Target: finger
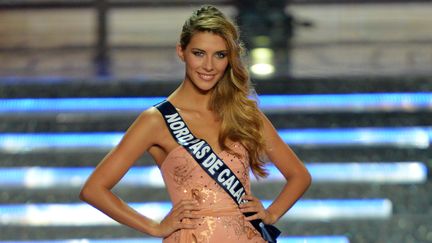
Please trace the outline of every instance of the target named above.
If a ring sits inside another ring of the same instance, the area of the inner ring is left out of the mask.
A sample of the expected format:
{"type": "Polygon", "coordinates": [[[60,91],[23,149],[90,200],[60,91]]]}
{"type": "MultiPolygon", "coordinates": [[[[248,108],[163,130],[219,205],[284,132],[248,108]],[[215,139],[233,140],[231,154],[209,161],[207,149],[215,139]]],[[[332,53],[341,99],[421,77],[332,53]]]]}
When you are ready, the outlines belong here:
{"type": "Polygon", "coordinates": [[[257,213],[258,214],[255,214],[244,218],[248,221],[251,221],[257,219],[262,219],[262,216],[261,215],[257,213]]]}
{"type": "Polygon", "coordinates": [[[253,198],[251,198],[247,199],[244,203],[239,204],[242,205],[257,204],[261,202],[257,199],[255,198],[251,199],[253,198]]]}
{"type": "Polygon", "coordinates": [[[191,219],[198,219],[202,217],[196,214],[188,213],[183,213],[181,214],[180,214],[179,218],[182,219],[186,219],[184,218],[191,219]]]}
{"type": "Polygon", "coordinates": [[[175,210],[179,212],[188,211],[195,211],[200,210],[200,208],[198,204],[183,204],[185,205],[181,205],[175,209],[175,210]]]}
{"type": "Polygon", "coordinates": [[[200,208],[194,207],[186,207],[181,209],[180,209],[176,211],[177,214],[192,213],[194,213],[200,210],[200,208]]]}
{"type": "Polygon", "coordinates": [[[193,223],[180,223],[179,228],[180,229],[193,229],[197,228],[197,225],[193,223]]]}
{"type": "Polygon", "coordinates": [[[257,206],[257,204],[258,203],[254,202],[251,201],[246,203],[240,204],[239,208],[240,207],[241,208],[245,208],[257,206]]]}
{"type": "Polygon", "coordinates": [[[193,205],[184,205],[182,206],[175,209],[175,210],[179,212],[189,211],[196,210],[200,207],[199,206],[193,205]]]}
{"type": "Polygon", "coordinates": [[[251,208],[263,208],[263,207],[260,203],[256,202],[251,202],[249,203],[248,203],[241,205],[240,209],[251,208]]]}
{"type": "Polygon", "coordinates": [[[188,205],[198,205],[198,202],[194,200],[181,200],[180,202],[173,206],[175,207],[172,208],[178,208],[188,205]]]}
{"type": "Polygon", "coordinates": [[[257,200],[257,198],[251,195],[245,195],[241,198],[249,201],[253,201],[257,200]]]}
{"type": "Polygon", "coordinates": [[[175,231],[186,228],[189,229],[191,229],[196,228],[195,224],[194,224],[190,222],[177,222],[172,225],[172,232],[175,231]]]}
{"type": "Polygon", "coordinates": [[[182,208],[186,206],[190,206],[194,205],[198,206],[198,202],[197,202],[193,200],[183,200],[173,206],[173,210],[177,210],[182,208]]]}
{"type": "Polygon", "coordinates": [[[251,207],[249,208],[244,208],[240,210],[242,213],[257,213],[262,211],[255,207],[251,207]]]}

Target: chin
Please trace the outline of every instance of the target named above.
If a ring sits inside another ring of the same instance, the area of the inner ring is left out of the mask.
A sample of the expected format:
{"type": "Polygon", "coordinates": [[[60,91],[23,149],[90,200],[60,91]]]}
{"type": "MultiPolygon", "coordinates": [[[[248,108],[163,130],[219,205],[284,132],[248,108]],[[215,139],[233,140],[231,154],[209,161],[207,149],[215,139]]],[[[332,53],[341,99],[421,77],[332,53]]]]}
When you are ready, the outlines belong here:
{"type": "Polygon", "coordinates": [[[212,90],[215,86],[215,84],[213,85],[203,85],[199,86],[199,85],[197,86],[199,90],[201,90],[203,92],[208,92],[212,90]]]}
{"type": "Polygon", "coordinates": [[[213,89],[216,85],[218,82],[218,80],[217,79],[209,81],[206,80],[196,79],[200,81],[196,82],[194,82],[195,86],[201,90],[204,91],[209,91],[213,89]]]}

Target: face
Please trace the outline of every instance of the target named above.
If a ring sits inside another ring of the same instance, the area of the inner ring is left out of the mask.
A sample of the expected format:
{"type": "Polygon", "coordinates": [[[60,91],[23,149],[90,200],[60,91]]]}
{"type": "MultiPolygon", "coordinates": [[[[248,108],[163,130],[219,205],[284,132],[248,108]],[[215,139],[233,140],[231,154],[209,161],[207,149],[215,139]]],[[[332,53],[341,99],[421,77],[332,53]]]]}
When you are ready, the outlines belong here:
{"type": "Polygon", "coordinates": [[[225,40],[218,35],[208,32],[198,32],[193,35],[188,45],[183,50],[178,44],[177,48],[177,52],[179,56],[185,64],[186,72],[186,77],[185,82],[188,82],[204,92],[212,89],[223,76],[228,64],[228,49],[225,40]]]}

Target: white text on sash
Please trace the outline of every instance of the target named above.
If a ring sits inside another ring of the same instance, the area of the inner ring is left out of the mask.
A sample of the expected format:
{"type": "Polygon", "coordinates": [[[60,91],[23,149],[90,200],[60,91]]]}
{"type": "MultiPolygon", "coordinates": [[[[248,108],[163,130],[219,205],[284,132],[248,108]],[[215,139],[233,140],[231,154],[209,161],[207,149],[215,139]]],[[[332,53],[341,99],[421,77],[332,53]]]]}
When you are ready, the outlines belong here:
{"type": "Polygon", "coordinates": [[[198,139],[193,136],[180,116],[178,112],[170,115],[165,115],[166,120],[175,137],[180,144],[186,147],[193,154],[195,158],[210,175],[212,175],[215,180],[230,193],[232,197],[236,199],[239,204],[243,202],[241,199],[245,192],[242,185],[231,170],[227,166],[223,167],[224,162],[218,158],[209,145],[204,140],[198,139]]]}

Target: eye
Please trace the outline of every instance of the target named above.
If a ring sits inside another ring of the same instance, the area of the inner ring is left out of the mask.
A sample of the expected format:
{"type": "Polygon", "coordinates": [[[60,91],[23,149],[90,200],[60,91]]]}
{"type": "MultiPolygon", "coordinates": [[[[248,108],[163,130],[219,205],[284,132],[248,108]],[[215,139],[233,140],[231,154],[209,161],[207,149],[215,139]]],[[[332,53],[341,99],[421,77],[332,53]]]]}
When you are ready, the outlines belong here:
{"type": "Polygon", "coordinates": [[[218,52],[217,54],[216,52],[216,57],[220,59],[222,59],[226,57],[228,55],[224,52],[218,52]]]}
{"type": "Polygon", "coordinates": [[[200,51],[193,51],[193,53],[192,51],[193,55],[200,57],[204,56],[204,52],[200,51]]]}

